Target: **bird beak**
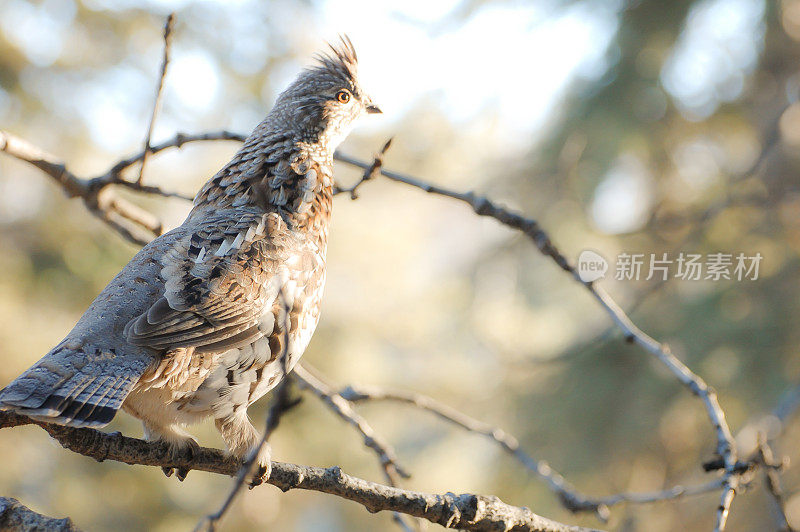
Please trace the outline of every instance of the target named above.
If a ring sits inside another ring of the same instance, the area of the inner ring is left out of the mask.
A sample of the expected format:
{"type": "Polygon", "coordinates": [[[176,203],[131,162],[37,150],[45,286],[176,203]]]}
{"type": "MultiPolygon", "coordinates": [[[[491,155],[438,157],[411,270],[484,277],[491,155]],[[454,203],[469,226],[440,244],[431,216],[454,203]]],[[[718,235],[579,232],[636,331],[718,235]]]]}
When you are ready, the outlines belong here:
{"type": "Polygon", "coordinates": [[[366,112],[372,114],[381,114],[382,110],[376,105],[370,102],[370,103],[366,105],[366,112]]]}

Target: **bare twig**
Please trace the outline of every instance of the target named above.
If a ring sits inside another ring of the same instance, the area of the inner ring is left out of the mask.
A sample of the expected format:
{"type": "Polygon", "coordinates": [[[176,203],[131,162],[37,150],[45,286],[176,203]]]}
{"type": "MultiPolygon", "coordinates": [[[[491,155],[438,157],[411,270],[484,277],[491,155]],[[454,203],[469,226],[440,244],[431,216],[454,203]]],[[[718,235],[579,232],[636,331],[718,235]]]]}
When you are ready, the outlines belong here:
{"type": "Polygon", "coordinates": [[[158,112],[161,106],[163,87],[166,74],[170,59],[170,51],[171,47],[173,26],[175,17],[175,13],[170,13],[167,18],[165,24],[163,37],[164,43],[163,59],[161,64],[160,73],[150,119],[144,143],[143,155],[136,184],[141,186],[148,155],[151,149],[151,138],[158,112]]]}
{"type": "Polygon", "coordinates": [[[250,485],[251,489],[269,479],[271,472],[271,464],[267,464],[263,477],[253,478],[254,470],[257,462],[269,439],[277,427],[284,412],[292,406],[289,399],[289,382],[286,377],[288,373],[288,348],[290,340],[290,309],[282,289],[278,292],[278,298],[282,305],[283,315],[283,339],[280,359],[281,375],[278,386],[273,398],[273,403],[268,412],[264,431],[258,444],[244,462],[237,475],[233,486],[225,500],[217,511],[204,517],[196,527],[195,531],[203,530],[214,531],[217,524],[230,508],[249,478],[253,479],[250,485]]]}
{"type": "Polygon", "coordinates": [[[398,464],[398,460],[392,447],[376,434],[363,417],[354,411],[347,400],[337,393],[318,376],[314,374],[307,364],[299,364],[294,370],[293,376],[301,387],[309,390],[326,403],[333,412],[353,426],[363,437],[365,445],[375,451],[386,474],[389,478],[395,473],[404,478],[410,477],[403,467],[398,464]]]}
{"type": "Polygon", "coordinates": [[[69,518],[58,519],[49,517],[35,512],[26,507],[17,500],[12,498],[0,497],[0,530],[11,532],[21,531],[79,532],[72,522],[69,518]]]}
{"type": "Polygon", "coordinates": [[[785,466],[785,462],[776,460],[763,432],[759,432],[758,437],[758,461],[761,462],[767,494],[769,494],[773,504],[774,512],[776,516],[778,528],[781,532],[794,532],[790,525],[786,514],[784,498],[780,480],[780,472],[785,466]]]}
{"type": "Polygon", "coordinates": [[[114,184],[142,193],[168,198],[175,198],[188,201],[192,201],[193,197],[173,191],[166,191],[157,186],[139,184],[121,179],[111,182],[114,184]]]}
{"type": "MultiPolygon", "coordinates": [[[[338,467],[320,468],[277,462],[273,462],[271,475],[267,482],[283,490],[302,489],[323,492],[359,503],[371,512],[394,511],[425,519],[449,528],[480,531],[508,530],[512,531],[579,532],[587,529],[562,524],[542,517],[525,508],[509,505],[494,497],[470,494],[429,494],[379,484],[347,475],[338,467]]],[[[190,457],[172,458],[167,445],[124,436],[118,433],[110,434],[87,428],[73,428],[41,422],[10,412],[0,412],[0,428],[31,424],[42,427],[65,448],[100,461],[111,460],[132,464],[190,469],[234,476],[241,470],[241,462],[219,450],[201,447],[190,457]]]]}
{"type": "MultiPolygon", "coordinates": [[[[82,178],[69,171],[61,160],[38,147],[8,132],[0,130],[0,150],[17,159],[35,166],[55,180],[70,198],[80,198],[91,213],[111,227],[127,240],[138,245],[143,245],[163,232],[163,224],[152,213],[134,204],[118,195],[111,185],[117,185],[139,193],[191,200],[191,197],[178,193],[165,191],[156,186],[144,185],[122,179],[121,172],[146,157],[144,151],[128,159],[122,160],[114,165],[104,174],[91,178],[82,178]]],[[[179,147],[188,142],[207,140],[241,140],[242,136],[225,131],[191,136],[179,134],[169,141],[151,148],[150,153],[159,152],[171,147],[179,147]]]]}
{"type": "MultiPolygon", "coordinates": [[[[185,144],[203,141],[213,141],[228,140],[242,142],[246,139],[246,135],[235,133],[225,130],[220,131],[196,134],[177,133],[174,137],[160,144],[152,146],[149,151],[150,154],[155,154],[171,148],[182,148],[185,144]]],[[[126,169],[134,165],[145,157],[145,152],[144,151],[125,159],[121,160],[111,167],[106,175],[118,176],[126,169]]]]}
{"type": "MultiPolygon", "coordinates": [[[[571,273],[578,279],[577,274],[569,262],[555,247],[549,238],[536,221],[497,206],[486,197],[479,196],[471,192],[461,192],[434,185],[417,178],[381,168],[379,168],[380,174],[394,181],[400,182],[422,190],[428,193],[448,197],[470,205],[478,215],[491,217],[508,226],[521,231],[528,236],[542,253],[550,257],[563,269],[571,273]]],[[[337,160],[367,170],[371,167],[371,164],[338,152],[333,156],[337,160]]]]}
{"type": "Polygon", "coordinates": [[[393,138],[389,138],[385,143],[381,150],[376,155],[370,165],[364,168],[364,172],[361,177],[356,183],[349,187],[343,187],[335,186],[334,190],[334,194],[349,192],[352,200],[358,199],[358,188],[364,183],[374,178],[383,165],[383,159],[385,154],[391,145],[393,138]]]}
{"type": "Polygon", "coordinates": [[[54,179],[64,190],[69,197],[76,197],[88,195],[89,183],[77,177],[67,169],[63,162],[53,155],[23,139],[0,129],[0,150],[17,159],[28,163],[36,167],[54,179]]]}
{"type": "Polygon", "coordinates": [[[554,470],[544,460],[536,460],[522,449],[517,439],[501,429],[474,419],[461,412],[426,395],[404,391],[388,390],[376,387],[356,386],[351,385],[339,392],[340,396],[354,403],[366,401],[392,401],[406,404],[432,413],[442,419],[468,431],[483,435],[496,443],[505,451],[513,456],[529,470],[545,482],[552,491],[557,494],[564,507],[574,513],[585,512],[594,512],[599,519],[606,521],[609,517],[609,507],[623,502],[638,503],[649,503],[715,491],[723,486],[722,478],[705,484],[693,486],[675,486],[666,490],[647,493],[623,493],[605,497],[591,498],[576,491],[558,472],[554,470]]]}
{"type": "Polygon", "coordinates": [[[546,482],[550,489],[559,495],[567,509],[574,512],[589,511],[596,512],[601,519],[607,519],[607,509],[601,509],[587,501],[582,501],[580,496],[575,493],[560,474],[552,469],[546,462],[534,459],[521,448],[517,439],[501,429],[474,419],[459,411],[428,396],[413,392],[389,390],[376,387],[356,386],[350,385],[339,392],[339,396],[351,402],[378,401],[385,400],[403,403],[432,413],[442,419],[468,431],[488,437],[517,459],[528,469],[546,482]]]}
{"type": "MultiPolygon", "coordinates": [[[[27,141],[0,129],[0,150],[17,159],[37,167],[59,184],[69,198],[81,198],[88,210],[127,240],[138,245],[144,245],[163,231],[163,225],[152,213],[122,198],[111,187],[117,185],[139,193],[190,200],[189,196],[163,190],[159,187],[122,179],[122,172],[146,157],[146,150],[116,163],[105,173],[92,178],[82,178],[69,171],[63,161],[27,141]]],[[[173,147],[181,147],[188,142],[227,140],[242,141],[246,136],[224,131],[192,135],[179,134],[165,142],[151,147],[149,153],[154,154],[173,147]]]]}
{"type": "MultiPolygon", "coordinates": [[[[717,530],[724,530],[730,503],[735,493],[738,480],[736,449],[724,413],[719,404],[715,392],[703,380],[672,354],[667,346],[657,341],[639,329],[613,299],[600,287],[592,283],[583,283],[568,260],[554,245],[547,234],[536,221],[501,207],[484,197],[440,187],[416,178],[381,168],[380,156],[370,164],[337,152],[335,159],[364,169],[367,176],[378,172],[391,179],[420,189],[429,193],[448,197],[467,204],[479,215],[491,217],[507,226],[520,231],[531,239],[539,251],[553,260],[562,269],[588,290],[630,342],[637,344],[651,354],[667,367],[679,381],[702,400],[708,417],[716,433],[717,443],[717,453],[723,464],[724,489],[717,521],[717,530]]],[[[72,195],[84,196],[82,191],[88,186],[87,181],[79,179],[67,171],[63,164],[27,143],[24,147],[6,134],[1,135],[0,149],[9,153],[38,167],[53,177],[72,195]]],[[[244,136],[225,132],[196,135],[179,135],[170,141],[153,148],[153,152],[195,141],[221,139],[240,140],[244,136]]],[[[144,157],[143,153],[114,165],[107,175],[109,182],[117,179],[122,170],[144,157]]],[[[87,202],[87,206],[96,213],[97,209],[87,202]]],[[[107,216],[102,217],[110,224],[107,216]]],[[[356,186],[366,181],[362,179],[356,186]]]]}
{"type": "MultiPolygon", "coordinates": [[[[672,354],[668,346],[657,341],[638,328],[616,302],[598,285],[581,281],[576,271],[565,256],[558,251],[547,234],[536,221],[501,207],[485,197],[469,192],[461,192],[434,185],[414,177],[381,169],[381,174],[391,179],[420,189],[428,193],[440,195],[460,201],[470,206],[476,214],[493,218],[506,226],[520,231],[532,240],[539,251],[553,260],[562,269],[572,275],[575,280],[589,291],[629,342],[637,344],[665,365],[681,383],[702,400],[708,417],[716,434],[717,443],[716,451],[725,464],[723,475],[726,480],[718,513],[716,531],[724,530],[730,505],[733,499],[738,481],[738,474],[735,468],[737,461],[735,445],[723,411],[718,402],[716,393],[706,382],[672,354]]],[[[361,168],[368,168],[367,163],[339,153],[337,159],[361,168]]]]}
{"type": "MultiPolygon", "coordinates": [[[[354,411],[348,401],[335,392],[332,387],[321,378],[316,370],[307,364],[300,364],[295,369],[293,376],[303,388],[308,389],[329,406],[332,411],[351,425],[362,435],[365,445],[374,450],[379,459],[387,482],[392,486],[398,486],[400,482],[400,477],[409,479],[410,475],[399,465],[394,449],[378,435],[374,431],[364,418],[354,411]]],[[[408,530],[412,527],[396,511],[393,518],[401,528],[408,530]]]]}
{"type": "Polygon", "coordinates": [[[97,205],[99,210],[105,213],[113,213],[132,222],[136,225],[155,235],[161,234],[163,230],[163,226],[160,220],[150,212],[135,205],[116,194],[109,188],[105,188],[97,194],[97,205]]]}
{"type": "Polygon", "coordinates": [[[150,240],[136,235],[136,229],[125,225],[122,220],[129,220],[136,225],[151,230],[155,225],[151,213],[117,196],[113,191],[106,188],[111,182],[97,179],[81,179],[68,170],[62,161],[26,141],[0,129],[0,150],[17,159],[28,163],[38,168],[55,180],[70,198],[80,197],[89,211],[109,225],[125,238],[136,244],[142,245],[150,240]]]}

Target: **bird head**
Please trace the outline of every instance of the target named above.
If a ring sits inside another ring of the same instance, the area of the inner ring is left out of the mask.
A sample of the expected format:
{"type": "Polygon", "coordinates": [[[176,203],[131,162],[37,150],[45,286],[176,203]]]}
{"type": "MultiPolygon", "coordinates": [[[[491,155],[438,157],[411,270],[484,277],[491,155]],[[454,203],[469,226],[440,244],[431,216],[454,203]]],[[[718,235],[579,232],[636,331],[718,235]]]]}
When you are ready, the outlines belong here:
{"type": "Polygon", "coordinates": [[[351,130],[355,120],[365,113],[381,113],[380,109],[360,87],[357,72],[357,55],[350,39],[344,35],[337,46],[329,45],[330,50],[317,56],[318,64],[303,71],[287,89],[278,98],[273,113],[279,114],[282,121],[294,130],[303,141],[320,145],[324,149],[332,152],[351,130]]]}

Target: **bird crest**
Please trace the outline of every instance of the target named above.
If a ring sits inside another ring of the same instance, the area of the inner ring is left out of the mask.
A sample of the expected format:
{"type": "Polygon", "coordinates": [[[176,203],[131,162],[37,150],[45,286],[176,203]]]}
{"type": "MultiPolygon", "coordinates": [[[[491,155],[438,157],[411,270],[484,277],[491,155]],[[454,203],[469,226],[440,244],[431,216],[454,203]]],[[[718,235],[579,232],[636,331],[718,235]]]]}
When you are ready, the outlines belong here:
{"type": "Polygon", "coordinates": [[[357,78],[357,70],[358,58],[354,47],[350,39],[347,35],[340,35],[338,44],[327,43],[331,51],[316,54],[316,58],[320,63],[322,69],[326,70],[332,74],[346,79],[355,85],[357,78]]]}

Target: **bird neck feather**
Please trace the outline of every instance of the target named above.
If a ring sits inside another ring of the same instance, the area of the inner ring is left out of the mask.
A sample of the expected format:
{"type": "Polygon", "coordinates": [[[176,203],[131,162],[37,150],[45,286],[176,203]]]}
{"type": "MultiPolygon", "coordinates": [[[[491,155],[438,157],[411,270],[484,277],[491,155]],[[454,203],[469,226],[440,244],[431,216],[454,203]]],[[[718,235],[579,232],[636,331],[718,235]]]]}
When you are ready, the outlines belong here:
{"type": "Polygon", "coordinates": [[[322,142],[308,142],[288,133],[270,132],[263,124],[253,132],[230,162],[208,181],[196,196],[190,217],[201,211],[214,210],[244,206],[256,206],[266,212],[278,212],[289,223],[300,226],[315,225],[314,217],[329,218],[333,192],[332,153],[322,142]]]}

